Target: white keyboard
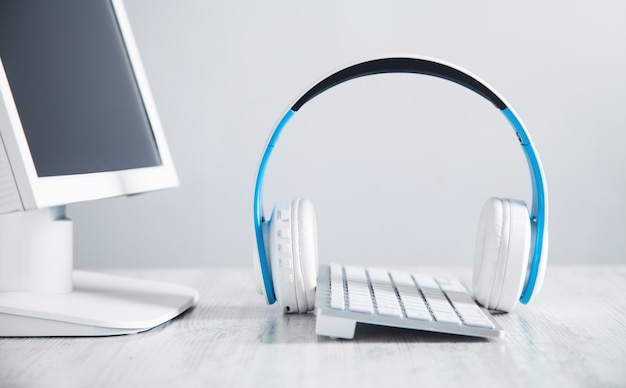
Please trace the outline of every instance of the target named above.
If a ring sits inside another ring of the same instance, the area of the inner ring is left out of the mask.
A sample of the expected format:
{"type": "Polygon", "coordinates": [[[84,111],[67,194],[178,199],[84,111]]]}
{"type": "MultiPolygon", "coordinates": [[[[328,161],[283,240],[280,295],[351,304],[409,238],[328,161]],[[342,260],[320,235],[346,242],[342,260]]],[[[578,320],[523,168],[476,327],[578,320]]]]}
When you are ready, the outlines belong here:
{"type": "Polygon", "coordinates": [[[435,278],[427,275],[398,271],[333,264],[320,266],[316,294],[316,334],[326,336],[350,339],[354,337],[356,323],[361,323],[480,337],[502,337],[504,333],[487,310],[479,306],[459,280],[454,278],[435,278]]]}

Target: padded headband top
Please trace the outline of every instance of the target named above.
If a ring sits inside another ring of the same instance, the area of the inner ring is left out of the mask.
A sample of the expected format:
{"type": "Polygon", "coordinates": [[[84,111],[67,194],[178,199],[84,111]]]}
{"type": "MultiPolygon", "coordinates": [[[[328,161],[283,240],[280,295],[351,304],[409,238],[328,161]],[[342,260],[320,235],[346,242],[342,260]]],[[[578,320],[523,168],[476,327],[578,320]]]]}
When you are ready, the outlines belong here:
{"type": "Polygon", "coordinates": [[[507,106],[496,93],[474,77],[465,72],[443,63],[425,59],[403,57],[389,58],[377,59],[359,63],[348,67],[336,72],[322,80],[305,93],[290,109],[297,112],[305,103],[326,90],[346,81],[364,76],[387,73],[413,73],[433,76],[449,80],[457,83],[481,95],[501,110],[505,109],[507,106]]]}
{"type": "Polygon", "coordinates": [[[266,296],[268,303],[275,303],[275,298],[263,236],[263,222],[265,222],[262,205],[262,192],[263,180],[268,161],[282,131],[293,115],[307,102],[332,87],[355,78],[371,75],[387,73],[413,73],[439,77],[459,84],[475,92],[488,100],[503,113],[515,131],[528,163],[531,178],[533,198],[530,211],[531,227],[531,252],[532,258],[520,301],[527,304],[532,295],[538,278],[542,279],[545,266],[547,246],[544,241],[547,237],[548,210],[547,192],[542,164],[536,152],[529,135],[521,121],[513,111],[494,90],[468,72],[436,60],[411,57],[390,57],[361,62],[333,73],[316,84],[300,97],[283,116],[272,133],[261,159],[256,179],[254,197],[254,222],[257,247],[266,296]]]}

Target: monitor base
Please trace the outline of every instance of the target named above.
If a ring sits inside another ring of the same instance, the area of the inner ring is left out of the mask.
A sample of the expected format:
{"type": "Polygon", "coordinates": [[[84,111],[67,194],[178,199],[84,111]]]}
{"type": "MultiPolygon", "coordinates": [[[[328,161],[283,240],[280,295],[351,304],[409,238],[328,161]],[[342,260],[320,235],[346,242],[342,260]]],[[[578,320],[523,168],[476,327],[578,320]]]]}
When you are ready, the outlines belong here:
{"type": "Polygon", "coordinates": [[[10,291],[0,292],[0,337],[67,336],[105,336],[137,333],[148,330],[169,321],[197,303],[198,295],[197,291],[187,287],[160,282],[75,270],[72,272],[73,290],[63,293],[55,293],[24,291],[10,291]]]}

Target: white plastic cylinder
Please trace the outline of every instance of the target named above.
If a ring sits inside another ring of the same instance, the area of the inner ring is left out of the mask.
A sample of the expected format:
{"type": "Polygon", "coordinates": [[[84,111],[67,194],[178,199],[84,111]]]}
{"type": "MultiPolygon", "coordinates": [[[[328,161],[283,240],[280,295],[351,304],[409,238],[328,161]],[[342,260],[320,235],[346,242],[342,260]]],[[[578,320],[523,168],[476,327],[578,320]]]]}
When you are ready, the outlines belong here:
{"type": "Polygon", "coordinates": [[[0,292],[21,291],[59,293],[70,292],[72,288],[73,248],[73,223],[62,214],[58,215],[55,209],[41,209],[31,211],[19,212],[0,215],[0,292]]]}

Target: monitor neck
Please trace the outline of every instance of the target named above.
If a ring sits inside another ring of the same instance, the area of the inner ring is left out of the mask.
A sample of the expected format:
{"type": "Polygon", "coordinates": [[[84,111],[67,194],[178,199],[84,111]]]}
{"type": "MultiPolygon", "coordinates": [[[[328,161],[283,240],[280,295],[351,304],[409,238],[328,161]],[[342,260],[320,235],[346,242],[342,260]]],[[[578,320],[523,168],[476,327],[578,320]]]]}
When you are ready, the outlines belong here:
{"type": "Polygon", "coordinates": [[[70,292],[72,288],[73,250],[73,228],[72,221],[65,216],[65,207],[63,206],[0,215],[0,292],[18,291],[49,292],[55,293],[70,292]]]}

